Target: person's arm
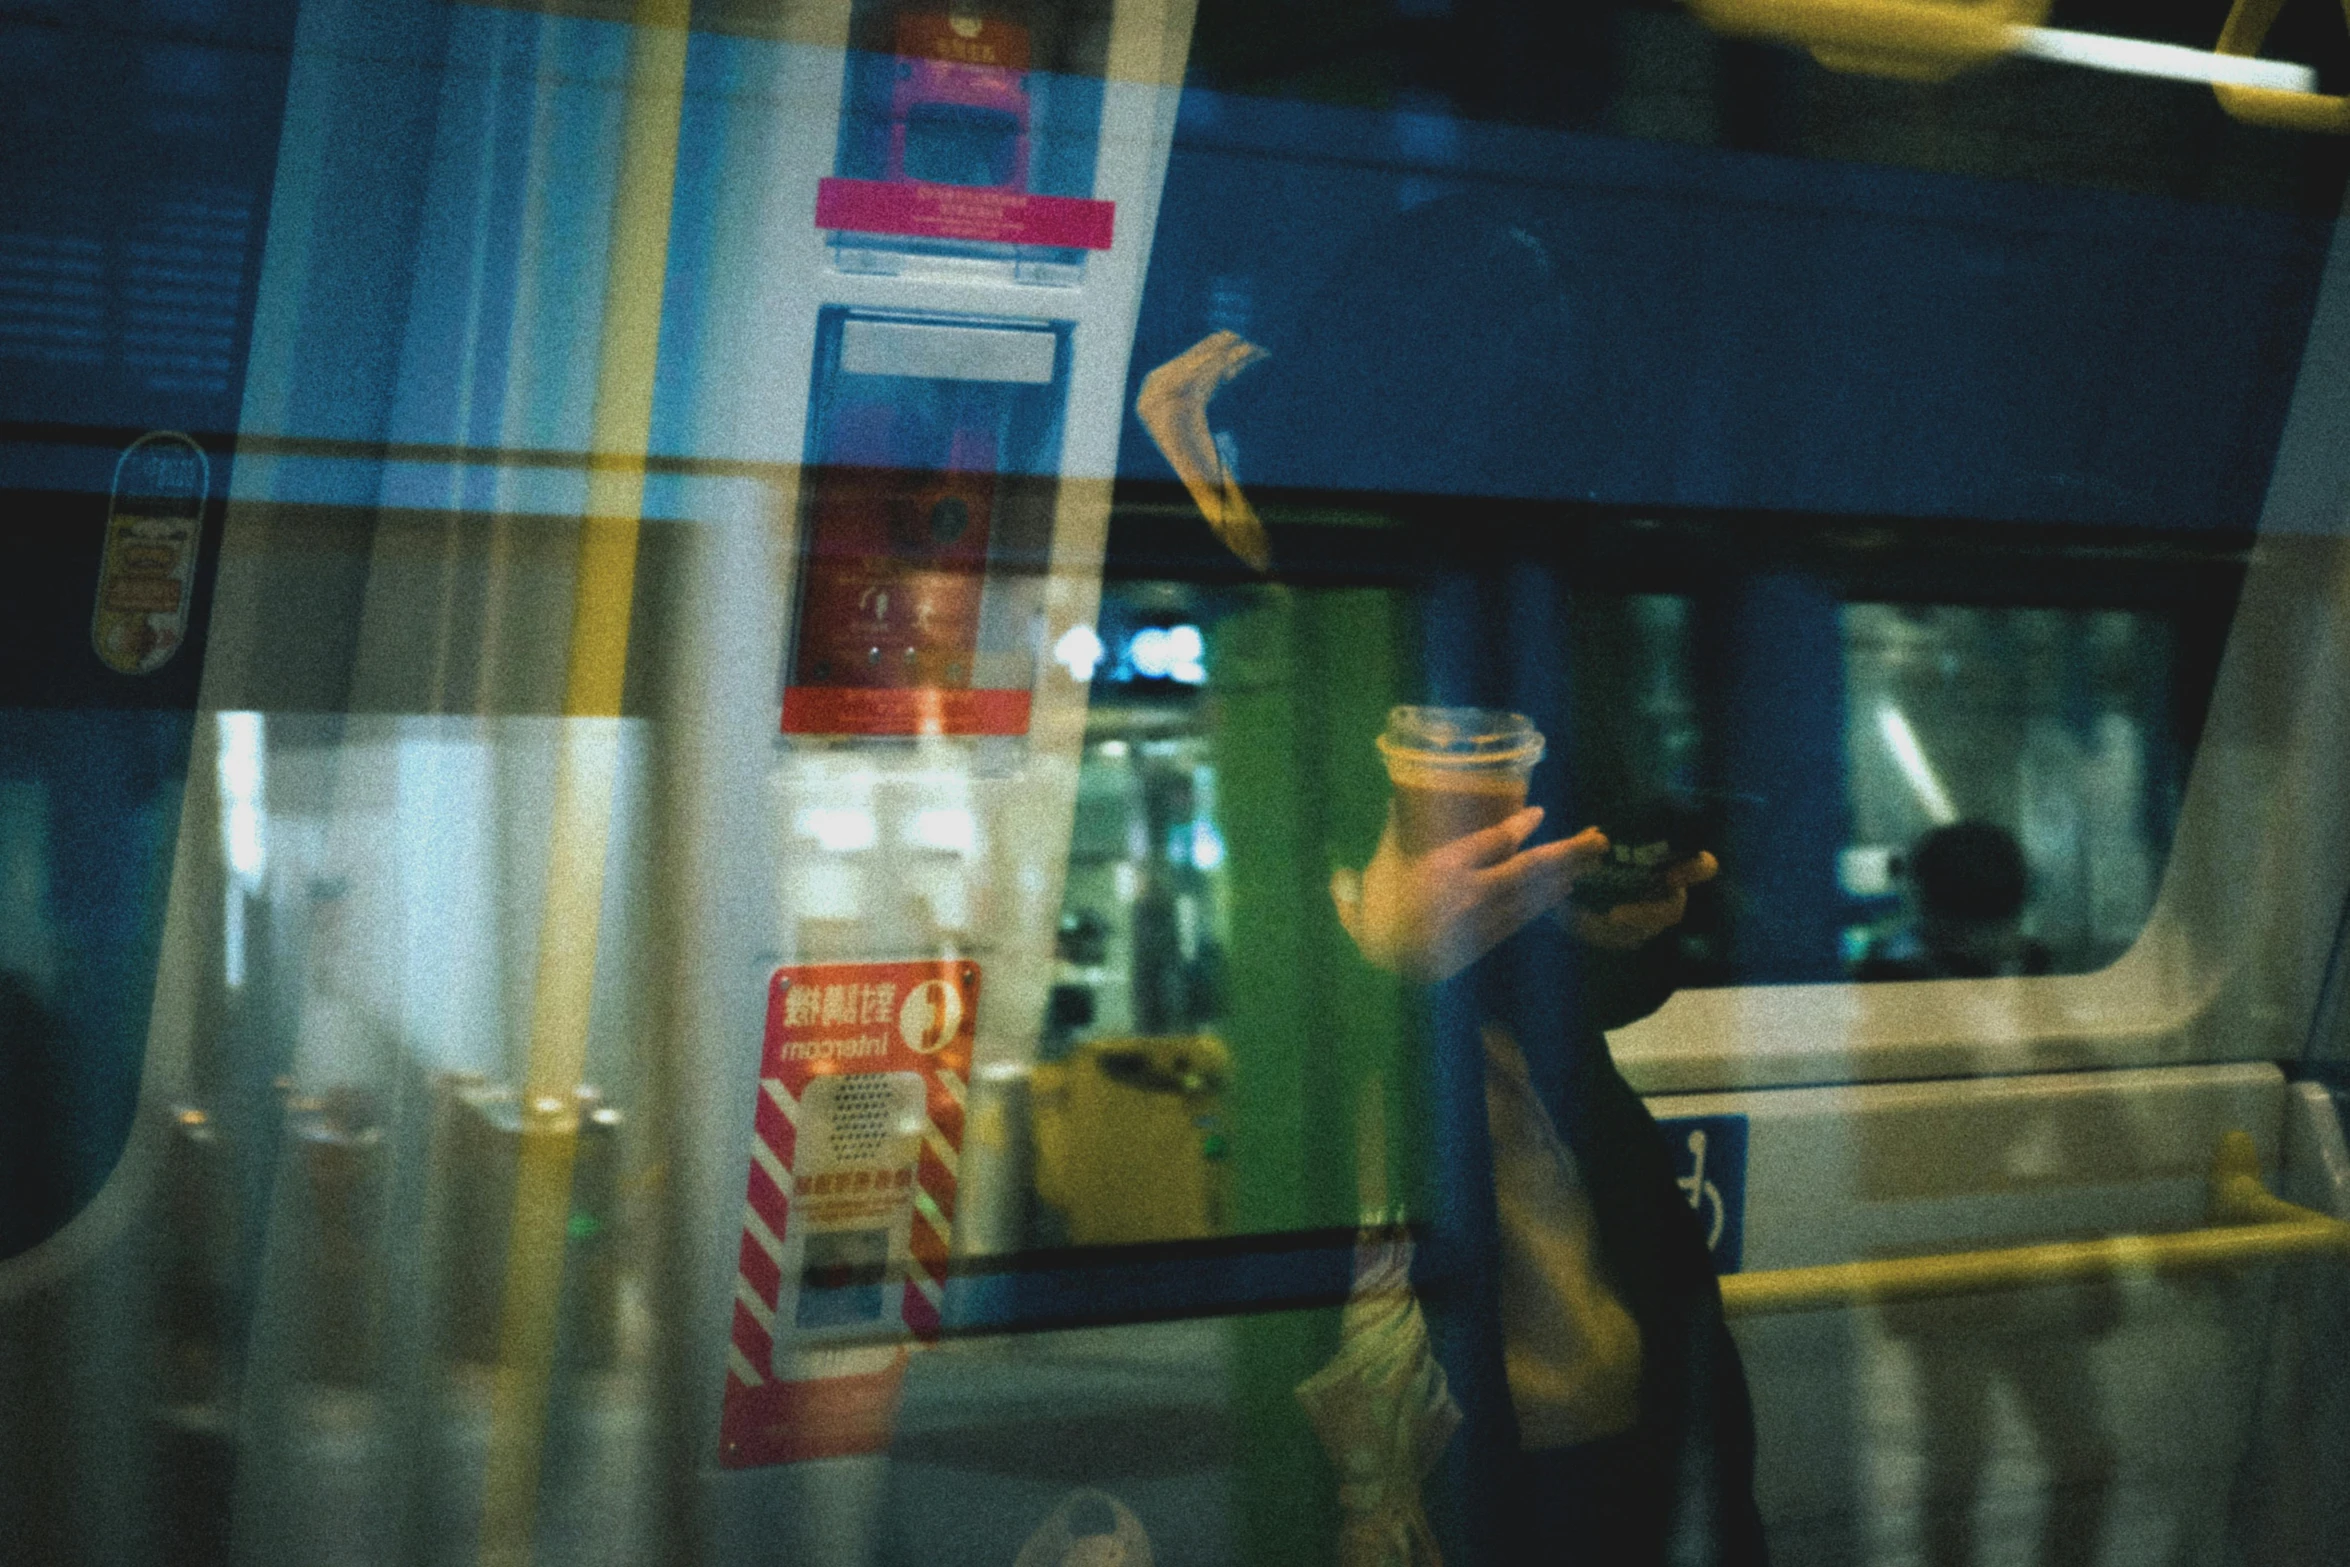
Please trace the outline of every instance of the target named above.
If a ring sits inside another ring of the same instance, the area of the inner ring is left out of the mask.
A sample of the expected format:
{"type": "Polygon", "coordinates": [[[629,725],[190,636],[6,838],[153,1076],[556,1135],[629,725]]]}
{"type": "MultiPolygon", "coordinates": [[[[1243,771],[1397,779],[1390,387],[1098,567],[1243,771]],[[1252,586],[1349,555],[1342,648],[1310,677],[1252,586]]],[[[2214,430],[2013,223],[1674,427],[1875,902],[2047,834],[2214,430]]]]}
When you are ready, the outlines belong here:
{"type": "Polygon", "coordinates": [[[1227,330],[1212,333],[1181,355],[1151,371],[1141,383],[1136,406],[1138,418],[1194,500],[1206,522],[1232,551],[1261,574],[1271,567],[1271,545],[1265,529],[1233,475],[1227,470],[1207,421],[1208,404],[1225,384],[1268,355],[1267,351],[1227,330]]]}
{"type": "Polygon", "coordinates": [[[1392,814],[1373,859],[1361,872],[1340,871],[1332,876],[1330,890],[1339,920],[1365,958],[1374,965],[1419,983],[1434,984],[1454,976],[1563,901],[1578,877],[1605,857],[1607,841],[1596,829],[1529,849],[1521,847],[1541,823],[1542,809],[1531,806],[1498,823],[1414,858],[1402,853],[1392,814]]]}
{"type": "MultiPolygon", "coordinates": [[[[1577,878],[1605,858],[1608,840],[1596,829],[1529,849],[1521,847],[1543,819],[1540,808],[1531,808],[1415,859],[1400,852],[1392,819],[1370,864],[1359,873],[1342,871],[1332,876],[1331,893],[1340,921],[1368,962],[1412,980],[1433,985],[1458,974],[1540,916],[1562,905],[1577,878]]],[[[1667,871],[1668,893],[1659,899],[1618,905],[1604,913],[1576,910],[1571,924],[1586,951],[1594,1022],[1614,1028],[1654,1010],[1671,991],[1668,953],[1651,945],[1654,937],[1679,922],[1686,912],[1687,890],[1718,873],[1713,855],[1702,853],[1667,871]]]]}

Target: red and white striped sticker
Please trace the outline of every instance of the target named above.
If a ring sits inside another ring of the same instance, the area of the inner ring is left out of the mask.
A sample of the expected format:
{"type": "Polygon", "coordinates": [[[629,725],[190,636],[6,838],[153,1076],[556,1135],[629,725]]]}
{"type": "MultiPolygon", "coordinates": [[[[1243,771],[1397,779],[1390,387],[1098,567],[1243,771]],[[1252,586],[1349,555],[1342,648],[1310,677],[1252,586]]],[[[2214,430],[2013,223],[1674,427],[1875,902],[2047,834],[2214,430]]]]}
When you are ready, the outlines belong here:
{"type": "Polygon", "coordinates": [[[719,1460],[724,1468],[750,1467],[877,1450],[887,1445],[909,1341],[933,1339],[941,1327],[980,974],[974,962],[952,961],[814,965],[778,969],[771,983],[732,1319],[719,1460]]]}

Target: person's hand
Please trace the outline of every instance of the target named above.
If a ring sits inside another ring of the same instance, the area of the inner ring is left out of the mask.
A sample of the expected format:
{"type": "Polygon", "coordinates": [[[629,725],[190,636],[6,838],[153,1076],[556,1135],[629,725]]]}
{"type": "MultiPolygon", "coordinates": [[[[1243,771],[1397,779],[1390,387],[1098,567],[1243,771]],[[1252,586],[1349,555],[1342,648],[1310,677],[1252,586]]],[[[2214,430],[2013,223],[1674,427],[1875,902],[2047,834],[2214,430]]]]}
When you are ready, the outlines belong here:
{"type": "Polygon", "coordinates": [[[1596,829],[1530,849],[1520,848],[1542,821],[1542,809],[1533,807],[1413,859],[1401,853],[1392,811],[1373,860],[1360,873],[1342,870],[1333,875],[1330,890],[1341,924],[1369,962],[1418,982],[1435,983],[1458,972],[1563,900],[1577,878],[1604,858],[1608,842],[1596,829]]]}
{"type": "Polygon", "coordinates": [[[1254,569],[1263,573],[1271,567],[1271,544],[1262,523],[1222,459],[1207,421],[1207,406],[1221,387],[1268,354],[1229,330],[1214,332],[1180,355],[1148,373],[1140,386],[1136,407],[1138,417],[1219,538],[1254,569]]]}
{"type": "Polygon", "coordinates": [[[1612,950],[1627,951],[1639,948],[1686,917],[1688,888],[1714,878],[1720,865],[1712,854],[1702,851],[1665,869],[1666,895],[1655,899],[1619,904],[1603,913],[1576,909],[1574,925],[1576,934],[1587,943],[1612,950]]]}

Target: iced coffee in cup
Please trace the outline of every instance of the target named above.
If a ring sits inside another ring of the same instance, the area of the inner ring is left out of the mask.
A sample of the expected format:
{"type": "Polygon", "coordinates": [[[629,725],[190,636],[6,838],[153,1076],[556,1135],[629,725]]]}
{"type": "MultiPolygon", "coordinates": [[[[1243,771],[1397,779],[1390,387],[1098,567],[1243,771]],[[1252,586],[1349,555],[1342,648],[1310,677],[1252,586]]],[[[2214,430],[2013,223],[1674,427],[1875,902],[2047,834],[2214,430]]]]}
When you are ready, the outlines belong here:
{"type": "Polygon", "coordinates": [[[1525,716],[1499,710],[1459,707],[1396,706],[1377,741],[1393,785],[1394,818],[1400,852],[1416,857],[1472,832],[1502,822],[1525,805],[1530,772],[1543,755],[1545,739],[1525,716]]]}

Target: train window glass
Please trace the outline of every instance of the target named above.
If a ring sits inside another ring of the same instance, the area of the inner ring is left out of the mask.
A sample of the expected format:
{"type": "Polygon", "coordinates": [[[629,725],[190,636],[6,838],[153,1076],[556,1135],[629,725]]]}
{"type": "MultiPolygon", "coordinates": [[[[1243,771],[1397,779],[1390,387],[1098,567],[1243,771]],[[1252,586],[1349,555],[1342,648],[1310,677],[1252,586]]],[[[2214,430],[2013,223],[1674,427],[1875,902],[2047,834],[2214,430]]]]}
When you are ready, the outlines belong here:
{"type": "Polygon", "coordinates": [[[2151,911],[2183,784],[2172,694],[2173,634],[2162,617],[2124,611],[1850,604],[1843,611],[1850,844],[1841,852],[1839,880],[1854,916],[1841,936],[1847,964],[1858,978],[1949,977],[1973,973],[2071,973],[2097,969],[2126,951],[2151,911]]]}
{"type": "MultiPolygon", "coordinates": [[[[1760,1523],[1778,1560],[2336,1561],[2350,1406],[2336,1265],[2345,1231],[2344,676],[2339,215],[2350,140],[2250,126],[2206,85],[2006,58],[1929,81],[1711,29],[1708,12],[1822,13],[1810,0],[1342,0],[1276,7],[1222,0],[20,0],[0,17],[0,447],[0,1277],[0,1476],[15,1561],[1016,1563],[1532,1559],[1633,1505],[1659,1559],[1729,1562],[1750,1407],[1760,1523]],[[1419,823],[1518,822],[1540,858],[1595,822],[1615,838],[1584,885],[1536,878],[1491,948],[1446,947],[1419,823]],[[197,504],[140,466],[192,449],[214,466],[197,504]],[[1537,1552],[1503,1548],[1509,1521],[1573,1496],[1537,1552]]],[[[2294,5],[2252,63],[2350,80],[2350,32],[2294,5]]],[[[2120,16],[2111,25],[2205,70],[2222,11],[2120,16]]],[[[1928,0],[1880,0],[1829,19],[1863,30],[1928,0]]]]}
{"type": "MultiPolygon", "coordinates": [[[[1551,736],[1548,768],[1567,774],[1553,800],[1581,826],[1631,802],[1683,801],[1727,866],[1719,888],[1697,899],[1677,935],[1687,985],[2095,972],[2128,950],[2155,906],[2200,714],[2191,696],[2210,684],[2211,638],[2183,637],[2176,609],[1913,603],[1802,597],[1797,610],[1829,635],[1819,687],[1780,714],[1828,743],[1781,756],[1737,712],[1754,665],[1781,658],[1747,641],[1753,590],[1716,583],[1693,593],[1619,592],[1600,584],[1568,594],[1552,628],[1573,694],[1567,726],[1551,736]],[[1778,813],[1793,799],[1827,802],[1792,877],[1778,813]],[[1755,851],[1782,858],[1750,871],[1755,851]]],[[[1215,898],[1169,887],[1215,884],[1229,846],[1215,811],[1216,732],[1229,665],[1204,653],[1235,595],[1167,581],[1113,585],[1104,603],[1102,652],[1063,922],[1065,949],[1117,948],[1083,974],[1064,973],[1059,1016],[1108,1031],[1209,1025],[1221,997],[1222,948],[1198,945],[1215,898]],[[1170,637],[1204,652],[1176,679],[1166,663],[1170,637]],[[1148,911],[1173,897],[1180,927],[1148,911]]],[[[1393,612],[1407,622],[1429,612],[1429,587],[1387,589],[1393,612]]],[[[1307,644],[1294,657],[1330,662],[1307,682],[1334,679],[1349,650],[1307,644]]],[[[1438,672],[1420,663],[1396,679],[1395,693],[1428,689],[1438,672]]],[[[1343,771],[1349,738],[1334,734],[1332,772],[1343,771]]]]}
{"type": "Polygon", "coordinates": [[[1247,1517],[1235,1481],[1242,1442],[1272,1436],[1267,1420],[1252,1420],[1233,1394],[1258,1340],[1289,1326],[1278,1319],[1203,1319],[1082,1329],[955,1342],[909,1365],[879,1520],[881,1560],[920,1560],[936,1556],[940,1520],[955,1518],[959,1559],[1012,1562],[1022,1560],[1229,1561],[1263,1538],[1265,1517],[1247,1517]],[[1122,1554],[1069,1554],[1069,1541],[1106,1535],[1122,1554]]]}
{"type": "MultiPolygon", "coordinates": [[[[1036,1081],[1033,1184],[1023,1247],[1112,1244],[1345,1224],[1354,1190],[1343,1137],[1297,1145],[1295,1123],[1268,1123],[1263,1073],[1302,1087],[1316,1117],[1343,1124],[1364,1080],[1388,1070],[1408,1119],[1416,1018],[1344,944],[1325,884],[1369,859],[1388,809],[1388,780],[1371,743],[1389,702],[1421,697],[1447,677],[1420,642],[1448,590],[1431,580],[1391,587],[1242,587],[1156,577],[1107,585],[1088,666],[1093,686],[1036,1081]],[[1301,1028],[1297,1008],[1354,1007],[1343,1039],[1301,1028]]],[[[2161,882],[2192,745],[2179,687],[2210,679],[2209,669],[2181,671],[2178,622],[2165,610],[1793,599],[1796,611],[1828,629],[1826,714],[1790,718],[1831,738],[1791,781],[1730,710],[1742,675],[1741,617],[1758,590],[1714,585],[1695,593],[1585,591],[1563,594],[1544,628],[1570,674],[1533,794],[1563,815],[1542,836],[1562,838],[1623,799],[1697,800],[1700,830],[1725,867],[1670,938],[1685,989],[1842,977],[1870,980],[2091,973],[2116,961],[2146,925],[2161,882]],[[1805,877],[1753,873],[1733,843],[1768,856],[1782,802],[1799,788],[1832,802],[1819,835],[1795,845],[1818,862],[1805,877]],[[1817,950],[1773,942],[1795,920],[1820,933],[1817,950]]],[[[1518,565],[1501,578],[1558,580],[1518,565]]]]}

